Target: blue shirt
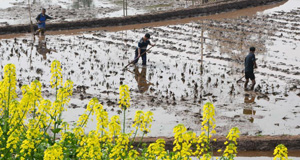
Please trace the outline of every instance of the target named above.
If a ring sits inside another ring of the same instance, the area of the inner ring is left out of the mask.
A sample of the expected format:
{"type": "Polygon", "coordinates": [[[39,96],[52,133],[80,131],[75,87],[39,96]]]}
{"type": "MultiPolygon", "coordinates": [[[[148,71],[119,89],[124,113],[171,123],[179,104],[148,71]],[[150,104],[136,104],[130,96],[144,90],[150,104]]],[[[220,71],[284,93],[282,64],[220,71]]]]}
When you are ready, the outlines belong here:
{"type": "Polygon", "coordinates": [[[138,48],[140,48],[142,52],[146,50],[148,45],[152,43],[148,40],[144,41],[142,37],[141,39],[138,43],[138,48]]]}
{"type": "Polygon", "coordinates": [[[40,14],[36,17],[36,20],[41,22],[42,23],[38,23],[38,28],[45,28],[45,22],[47,19],[51,19],[53,18],[45,14],[44,16],[42,13],[40,14]]]}
{"type": "Polygon", "coordinates": [[[254,53],[251,53],[251,52],[246,56],[244,66],[245,64],[245,72],[253,72],[254,68],[255,57],[254,53]]]}

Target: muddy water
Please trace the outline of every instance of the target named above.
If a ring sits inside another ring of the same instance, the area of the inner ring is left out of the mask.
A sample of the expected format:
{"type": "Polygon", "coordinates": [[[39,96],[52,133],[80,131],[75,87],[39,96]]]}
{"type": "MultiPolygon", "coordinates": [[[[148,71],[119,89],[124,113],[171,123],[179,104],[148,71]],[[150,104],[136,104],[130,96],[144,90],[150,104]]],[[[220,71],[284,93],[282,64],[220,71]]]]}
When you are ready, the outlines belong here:
{"type": "MultiPolygon", "coordinates": [[[[36,22],[35,17],[41,12],[41,8],[46,8],[49,15],[55,18],[48,23],[53,23],[65,21],[83,20],[95,18],[112,17],[118,17],[123,16],[122,8],[118,1],[102,0],[54,0],[50,1],[46,0],[41,0],[39,1],[30,1],[31,7],[31,18],[34,24],[36,22]]],[[[0,26],[6,25],[29,24],[30,22],[29,17],[28,0],[18,0],[20,1],[12,0],[1,0],[0,13],[0,26]],[[17,10],[19,12],[14,12],[17,10]]],[[[132,15],[145,13],[144,9],[136,9],[128,6],[128,15],[132,15]]]]}
{"type": "MultiPolygon", "coordinates": [[[[145,111],[151,110],[154,114],[153,128],[149,136],[172,136],[172,128],[179,123],[185,124],[188,129],[199,133],[201,124],[201,107],[204,103],[209,101],[213,102],[216,108],[217,133],[224,136],[232,126],[238,126],[243,135],[275,135],[288,134],[295,135],[300,134],[299,116],[300,112],[300,78],[299,47],[300,33],[298,24],[300,9],[296,6],[283,12],[276,10],[272,11],[268,10],[251,16],[242,16],[235,18],[205,19],[187,23],[112,32],[100,31],[91,31],[76,35],[49,35],[44,38],[39,38],[31,44],[31,37],[25,36],[14,39],[2,39],[0,47],[1,68],[8,63],[15,63],[17,68],[18,85],[28,84],[35,79],[39,79],[43,84],[43,95],[53,100],[55,91],[50,88],[50,63],[55,59],[60,60],[63,66],[65,79],[72,79],[74,83],[74,95],[64,116],[66,121],[75,122],[84,111],[84,107],[92,97],[98,97],[111,116],[117,114],[120,110],[118,106],[118,88],[121,83],[129,85],[131,89],[132,105],[127,114],[127,131],[129,131],[135,111],[141,109],[145,111]],[[255,46],[257,50],[258,66],[256,73],[257,84],[255,92],[244,91],[242,82],[235,83],[242,76],[243,60],[247,53],[250,46],[255,46]],[[152,42],[157,44],[148,55],[147,67],[129,67],[129,71],[122,72],[122,68],[132,60],[137,41],[147,32],[152,33],[152,42]],[[200,60],[203,53],[203,61],[200,60]],[[203,62],[203,68],[199,67],[203,62]]],[[[96,122],[89,122],[89,130],[94,128],[96,122]]],[[[283,5],[296,2],[298,0],[291,0],[283,5]]]]}
{"type": "Polygon", "coordinates": [[[123,11],[123,0],[50,0],[29,0],[0,0],[0,26],[14,25],[21,24],[30,24],[28,5],[29,1],[31,5],[31,18],[33,19],[33,23],[35,23],[35,17],[41,12],[41,8],[46,8],[49,15],[56,18],[48,22],[51,23],[79,20],[84,20],[97,18],[112,17],[120,17],[125,15],[129,16],[147,13],[180,8],[188,7],[194,5],[199,5],[200,1],[196,1],[197,3],[191,5],[192,1],[179,0],[170,2],[169,0],[162,0],[158,1],[154,0],[137,0],[127,1],[128,4],[126,14],[123,11]]]}

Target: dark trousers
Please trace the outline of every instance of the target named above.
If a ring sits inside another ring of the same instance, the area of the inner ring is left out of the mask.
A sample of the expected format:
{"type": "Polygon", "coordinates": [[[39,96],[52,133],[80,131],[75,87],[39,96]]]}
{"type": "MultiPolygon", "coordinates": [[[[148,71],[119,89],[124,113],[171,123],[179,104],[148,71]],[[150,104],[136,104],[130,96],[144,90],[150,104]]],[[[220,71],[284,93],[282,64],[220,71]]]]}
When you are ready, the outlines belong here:
{"type": "MultiPolygon", "coordinates": [[[[146,62],[147,58],[146,53],[143,52],[147,51],[142,49],[140,54],[144,54],[140,57],[142,57],[142,62],[143,60],[142,65],[146,65],[146,62]]],[[[136,49],[135,52],[135,59],[134,57],[135,61],[134,63],[135,65],[138,61],[140,59],[136,57],[138,57],[138,49],[136,49]]]]}

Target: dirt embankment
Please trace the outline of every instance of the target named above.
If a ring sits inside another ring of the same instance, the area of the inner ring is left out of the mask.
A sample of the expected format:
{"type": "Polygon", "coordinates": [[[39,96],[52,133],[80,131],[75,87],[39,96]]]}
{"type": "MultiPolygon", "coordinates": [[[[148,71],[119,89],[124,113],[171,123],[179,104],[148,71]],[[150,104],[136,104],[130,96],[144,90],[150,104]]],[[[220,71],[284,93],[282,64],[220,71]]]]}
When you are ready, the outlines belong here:
{"type": "MultiPolygon", "coordinates": [[[[179,9],[170,11],[160,12],[152,14],[137,15],[133,16],[112,18],[108,18],[88,20],[75,21],[69,22],[53,23],[47,25],[47,30],[65,30],[85,28],[103,27],[112,26],[117,26],[144,23],[154,22],[166,20],[183,18],[213,14],[239,9],[250,7],[258,6],[260,5],[264,5],[275,2],[284,1],[282,0],[250,0],[252,1],[246,0],[226,0],[214,3],[210,3],[200,6],[183,9],[179,9]]],[[[0,27],[0,34],[23,33],[30,32],[30,25],[16,25],[14,26],[8,26],[0,27]]]]}
{"type": "MultiPolygon", "coordinates": [[[[300,150],[300,135],[294,136],[286,135],[282,135],[284,136],[241,136],[238,140],[238,150],[241,151],[273,151],[278,144],[284,144],[288,149],[289,150],[300,150]]],[[[148,144],[153,143],[158,139],[161,138],[165,140],[166,142],[165,146],[167,150],[172,150],[173,148],[173,144],[174,138],[158,137],[151,137],[147,138],[144,138],[143,142],[148,144]]],[[[212,138],[216,138],[216,142],[212,142],[213,147],[217,150],[218,149],[222,148],[224,151],[225,147],[224,143],[227,139],[223,136],[224,137],[214,137],[212,138]]],[[[135,141],[139,142],[139,139],[135,141]]]]}

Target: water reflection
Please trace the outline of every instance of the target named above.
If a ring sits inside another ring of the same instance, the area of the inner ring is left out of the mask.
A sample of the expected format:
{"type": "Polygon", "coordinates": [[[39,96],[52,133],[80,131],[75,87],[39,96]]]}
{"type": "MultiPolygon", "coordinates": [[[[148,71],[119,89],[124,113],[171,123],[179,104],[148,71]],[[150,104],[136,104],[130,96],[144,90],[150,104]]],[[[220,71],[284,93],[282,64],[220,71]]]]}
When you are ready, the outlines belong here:
{"type": "Polygon", "coordinates": [[[45,54],[49,53],[49,51],[51,50],[47,49],[46,41],[45,40],[45,36],[40,36],[38,40],[38,45],[36,46],[37,50],[38,53],[42,55],[44,60],[48,59],[47,58],[47,55],[45,54]]]}
{"type": "Polygon", "coordinates": [[[251,104],[255,103],[255,101],[256,95],[254,94],[245,94],[244,103],[248,104],[250,104],[245,107],[248,107],[243,109],[243,114],[247,115],[251,115],[251,116],[248,120],[252,123],[254,122],[254,118],[253,118],[256,113],[255,109],[254,111],[252,106],[251,104]]]}
{"type": "Polygon", "coordinates": [[[134,70],[135,78],[138,84],[138,88],[140,93],[142,93],[146,92],[149,88],[150,85],[152,85],[154,84],[146,80],[147,67],[142,67],[141,73],[140,71],[139,73],[139,68],[136,66],[134,70]]]}

